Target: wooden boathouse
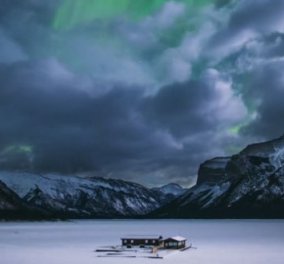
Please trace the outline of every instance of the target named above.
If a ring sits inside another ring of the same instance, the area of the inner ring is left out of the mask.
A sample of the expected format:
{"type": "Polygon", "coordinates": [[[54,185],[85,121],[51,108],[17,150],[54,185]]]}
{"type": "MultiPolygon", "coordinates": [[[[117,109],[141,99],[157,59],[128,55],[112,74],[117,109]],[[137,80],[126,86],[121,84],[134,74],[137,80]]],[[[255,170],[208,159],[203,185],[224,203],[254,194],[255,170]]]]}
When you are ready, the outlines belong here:
{"type": "Polygon", "coordinates": [[[137,236],[125,237],[121,238],[122,244],[124,246],[130,247],[135,246],[143,247],[148,246],[159,246],[161,245],[163,241],[163,237],[161,236],[154,236],[149,235],[145,236],[137,236]]]}
{"type": "Polygon", "coordinates": [[[137,246],[142,248],[147,246],[154,247],[158,247],[162,249],[182,249],[186,247],[186,243],[187,239],[181,236],[176,236],[165,239],[164,240],[162,236],[152,236],[149,235],[145,236],[133,236],[125,237],[121,238],[122,244],[122,246],[125,246],[129,248],[137,246]]]}
{"type": "Polygon", "coordinates": [[[165,239],[163,242],[165,250],[166,249],[182,249],[186,247],[186,243],[187,239],[183,237],[179,236],[174,236],[176,237],[172,237],[165,239]]]}

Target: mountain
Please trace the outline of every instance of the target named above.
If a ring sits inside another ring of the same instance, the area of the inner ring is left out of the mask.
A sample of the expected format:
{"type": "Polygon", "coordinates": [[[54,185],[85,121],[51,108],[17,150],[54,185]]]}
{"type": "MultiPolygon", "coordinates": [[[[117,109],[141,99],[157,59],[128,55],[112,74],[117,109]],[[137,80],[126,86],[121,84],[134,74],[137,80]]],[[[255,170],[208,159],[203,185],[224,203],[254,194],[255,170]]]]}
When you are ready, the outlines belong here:
{"type": "Polygon", "coordinates": [[[282,137],[271,141],[250,145],[238,154],[228,158],[218,158],[207,161],[200,166],[197,184],[180,197],[167,205],[157,210],[153,215],[156,217],[198,218],[284,218],[284,137],[282,137]]]}
{"type": "Polygon", "coordinates": [[[53,217],[79,218],[114,217],[134,217],[147,214],[161,206],[161,199],[157,193],[141,185],[120,180],[107,179],[94,177],[92,178],[84,178],[73,176],[65,176],[54,174],[36,174],[26,173],[0,172],[0,180],[5,183],[7,187],[11,189],[25,204],[38,208],[50,213],[53,217]]]}
{"type": "Polygon", "coordinates": [[[188,190],[175,183],[169,183],[169,184],[158,187],[152,188],[152,191],[156,192],[163,204],[169,203],[170,202],[183,194],[188,190]]]}
{"type": "Polygon", "coordinates": [[[16,211],[22,209],[23,206],[22,201],[16,194],[7,187],[4,183],[0,181],[0,211],[16,211]]]}
{"type": "Polygon", "coordinates": [[[151,217],[162,218],[284,218],[284,136],[271,141],[250,145],[236,155],[229,157],[220,157],[209,160],[199,166],[197,185],[187,191],[178,185],[173,183],[157,188],[149,189],[139,184],[118,180],[95,177],[85,178],[73,176],[65,176],[54,174],[39,174],[8,172],[0,172],[0,218],[77,218],[151,217]]]}
{"type": "Polygon", "coordinates": [[[27,205],[17,194],[7,187],[4,183],[0,181],[0,219],[38,219],[49,218],[47,213],[42,210],[39,209],[32,206],[27,205]]]}

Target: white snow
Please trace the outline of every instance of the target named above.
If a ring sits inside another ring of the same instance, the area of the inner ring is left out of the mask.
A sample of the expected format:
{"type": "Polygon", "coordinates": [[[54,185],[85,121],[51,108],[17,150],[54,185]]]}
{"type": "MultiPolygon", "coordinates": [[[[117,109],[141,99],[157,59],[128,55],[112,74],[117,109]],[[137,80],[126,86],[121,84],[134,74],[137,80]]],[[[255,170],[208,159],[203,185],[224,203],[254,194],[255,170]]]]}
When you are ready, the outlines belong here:
{"type": "Polygon", "coordinates": [[[65,176],[54,174],[40,174],[4,172],[0,171],[0,179],[10,188],[17,193],[20,197],[24,197],[31,189],[38,187],[47,194],[54,198],[60,198],[61,193],[68,193],[72,195],[76,194],[78,187],[80,187],[87,191],[92,186],[100,186],[109,187],[102,182],[93,182],[80,178],[72,176],[65,176]],[[59,192],[55,191],[57,190],[62,190],[59,192]]]}
{"type": "Polygon", "coordinates": [[[210,198],[203,206],[203,208],[209,207],[212,204],[222,195],[226,192],[227,192],[230,187],[230,183],[228,182],[227,182],[220,185],[216,185],[210,189],[210,191],[207,195],[203,197],[203,199],[207,199],[210,198]]]}
{"type": "Polygon", "coordinates": [[[274,146],[274,151],[270,156],[270,161],[276,169],[281,167],[283,165],[284,161],[284,146],[279,146],[281,147],[277,146],[278,147],[274,146]]]}
{"type": "Polygon", "coordinates": [[[129,183],[122,185],[116,185],[109,183],[107,179],[106,180],[98,178],[83,178],[72,175],[48,174],[39,174],[11,172],[0,171],[0,180],[4,182],[7,186],[16,192],[20,197],[24,197],[31,189],[38,187],[47,194],[54,198],[60,198],[61,193],[68,193],[72,195],[76,194],[79,188],[80,188],[92,195],[95,187],[102,187],[110,189],[114,191],[122,191],[126,193],[137,190],[136,184],[129,183]]]}
{"type": "Polygon", "coordinates": [[[176,236],[172,237],[169,237],[172,239],[178,241],[183,241],[188,240],[184,237],[180,236],[176,236]]]}
{"type": "Polygon", "coordinates": [[[284,254],[284,220],[278,220],[153,220],[101,220],[95,221],[53,222],[20,222],[10,223],[0,222],[0,264],[106,264],[148,264],[157,263],[172,264],[176,263],[185,264],[267,264],[283,264],[284,254]],[[162,234],[166,237],[177,235],[185,236],[197,249],[191,249],[187,251],[172,254],[161,260],[157,259],[111,258],[97,258],[94,250],[99,247],[114,245],[119,245],[121,237],[126,234],[139,232],[143,234],[156,233],[162,234]]]}
{"type": "Polygon", "coordinates": [[[86,210],[86,208],[79,208],[74,204],[65,202],[80,200],[82,193],[92,199],[101,204],[101,208],[97,208],[94,204],[91,209],[88,209],[89,213],[105,210],[104,204],[106,204],[116,213],[118,212],[123,215],[127,215],[131,211],[136,214],[144,214],[159,207],[159,201],[154,199],[146,188],[137,184],[123,181],[99,178],[86,178],[78,177],[73,175],[65,176],[57,174],[37,174],[0,171],[0,181],[4,182],[7,186],[15,192],[22,198],[29,194],[33,198],[33,192],[38,188],[42,191],[47,200],[53,205],[54,209],[63,209],[67,206],[66,210],[70,210],[74,212],[80,210],[86,210]]]}
{"type": "Polygon", "coordinates": [[[184,193],[185,193],[186,189],[183,189],[180,185],[172,183],[165,185],[158,188],[155,188],[153,189],[157,189],[161,192],[165,194],[172,194],[176,196],[178,196],[184,193]]]}
{"type": "MultiPolygon", "coordinates": [[[[181,207],[186,206],[189,202],[190,201],[195,201],[199,200],[200,206],[201,204],[204,209],[212,204],[231,187],[229,182],[226,182],[220,185],[203,184],[199,186],[190,192],[190,197],[185,198],[183,202],[180,205],[181,207]],[[200,194],[204,194],[201,197],[200,194]]],[[[186,197],[187,193],[186,193],[184,197],[186,197]]]]}

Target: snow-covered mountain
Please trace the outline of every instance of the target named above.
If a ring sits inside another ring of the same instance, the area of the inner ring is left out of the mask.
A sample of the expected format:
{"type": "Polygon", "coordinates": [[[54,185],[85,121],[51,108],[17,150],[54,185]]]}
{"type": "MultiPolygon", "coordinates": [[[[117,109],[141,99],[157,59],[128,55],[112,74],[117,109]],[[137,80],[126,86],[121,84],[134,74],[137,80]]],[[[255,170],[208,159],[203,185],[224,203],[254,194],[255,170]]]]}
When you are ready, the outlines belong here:
{"type": "Polygon", "coordinates": [[[169,183],[169,184],[158,187],[152,188],[152,190],[156,192],[163,204],[166,204],[172,201],[183,194],[188,190],[182,187],[178,184],[174,183],[169,183]]]}
{"type": "Polygon", "coordinates": [[[169,184],[161,186],[162,187],[153,188],[153,190],[159,191],[164,194],[166,195],[170,194],[176,197],[177,197],[181,195],[187,191],[187,189],[185,189],[178,184],[174,183],[169,183],[169,184]]]}
{"type": "Polygon", "coordinates": [[[202,179],[198,181],[197,185],[192,188],[179,198],[157,211],[155,215],[161,217],[218,217],[222,218],[226,217],[247,218],[284,218],[284,137],[267,142],[250,145],[238,154],[229,158],[216,159],[203,163],[199,170],[199,175],[202,179]]]}
{"type": "Polygon", "coordinates": [[[209,218],[284,218],[284,137],[267,142],[250,145],[238,154],[228,158],[217,158],[207,161],[200,166],[199,173],[200,178],[194,187],[186,191],[181,187],[175,184],[166,185],[159,188],[149,189],[138,184],[124,181],[94,177],[90,178],[84,178],[73,176],[65,176],[54,174],[41,174],[0,172],[0,219],[3,213],[15,212],[24,214],[48,217],[73,217],[84,218],[107,217],[125,217],[152,216],[156,217],[209,218]]]}
{"type": "Polygon", "coordinates": [[[116,180],[100,178],[84,178],[73,176],[65,176],[53,174],[36,174],[26,173],[0,172],[0,181],[3,182],[27,204],[44,210],[51,213],[53,216],[64,217],[77,217],[81,218],[96,217],[123,217],[144,215],[160,207],[161,203],[160,198],[157,193],[141,185],[120,180],[116,180]]]}

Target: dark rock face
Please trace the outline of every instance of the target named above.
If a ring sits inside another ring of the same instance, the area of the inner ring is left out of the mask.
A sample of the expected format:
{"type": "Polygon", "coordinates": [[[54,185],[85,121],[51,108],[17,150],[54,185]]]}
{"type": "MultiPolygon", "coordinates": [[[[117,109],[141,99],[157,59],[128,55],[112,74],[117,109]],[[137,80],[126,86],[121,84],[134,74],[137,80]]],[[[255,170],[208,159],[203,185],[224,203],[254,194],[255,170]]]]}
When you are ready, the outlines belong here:
{"type": "Polygon", "coordinates": [[[206,182],[209,183],[214,183],[220,181],[225,174],[225,170],[228,163],[230,159],[230,157],[218,157],[207,161],[200,165],[200,167],[198,173],[198,178],[197,183],[198,185],[206,182]]]}
{"type": "Polygon", "coordinates": [[[15,211],[21,209],[23,205],[21,199],[12,191],[2,182],[0,180],[0,210],[6,210],[15,211]]]}
{"type": "Polygon", "coordinates": [[[211,170],[210,165],[215,163],[214,159],[203,164],[199,172],[202,179],[198,181],[198,184],[187,192],[182,196],[168,205],[156,211],[154,215],[166,217],[197,218],[284,218],[284,137],[275,140],[258,144],[250,145],[238,154],[233,156],[226,162],[226,166],[216,170],[211,170]]]}
{"type": "Polygon", "coordinates": [[[4,183],[0,181],[0,219],[4,219],[8,220],[13,219],[43,219],[50,218],[50,216],[45,211],[35,207],[31,206],[30,206],[23,201],[17,194],[7,187],[4,183]]]}

